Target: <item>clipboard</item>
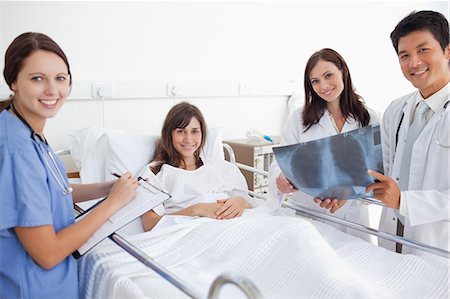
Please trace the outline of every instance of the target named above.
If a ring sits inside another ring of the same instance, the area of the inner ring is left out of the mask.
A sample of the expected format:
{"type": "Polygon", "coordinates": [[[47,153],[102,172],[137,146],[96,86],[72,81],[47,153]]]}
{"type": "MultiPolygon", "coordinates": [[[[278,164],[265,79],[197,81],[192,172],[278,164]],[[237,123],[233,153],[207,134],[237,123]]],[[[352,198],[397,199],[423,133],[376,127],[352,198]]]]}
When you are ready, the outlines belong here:
{"type": "MultiPolygon", "coordinates": [[[[170,194],[148,182],[140,178],[140,185],[136,190],[136,196],[123,207],[111,216],[79,249],[72,254],[75,259],[78,259],[95,246],[118,230],[145,213],[171,198],[170,194]]],[[[107,198],[105,197],[75,218],[76,222],[82,219],[92,211],[107,198]]]]}
{"type": "Polygon", "coordinates": [[[323,198],[354,199],[371,195],[364,192],[365,188],[376,180],[367,173],[368,168],[383,173],[381,137],[379,123],[347,132],[316,140],[286,146],[272,147],[278,164],[283,173],[296,189],[315,197],[323,198]]]}

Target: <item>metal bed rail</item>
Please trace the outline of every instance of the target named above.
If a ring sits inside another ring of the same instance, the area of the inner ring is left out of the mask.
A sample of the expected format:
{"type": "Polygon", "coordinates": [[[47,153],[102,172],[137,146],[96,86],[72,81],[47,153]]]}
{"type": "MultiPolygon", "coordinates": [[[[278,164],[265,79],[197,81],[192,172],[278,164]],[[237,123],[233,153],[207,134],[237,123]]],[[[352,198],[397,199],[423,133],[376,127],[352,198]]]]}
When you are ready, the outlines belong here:
{"type": "MultiPolygon", "coordinates": [[[[116,233],[112,233],[109,237],[112,241],[144,265],[154,271],[174,286],[187,295],[192,298],[197,298],[199,299],[206,297],[198,291],[189,286],[180,278],[158,263],[144,252],[123,237],[116,233]]],[[[227,284],[231,284],[237,287],[250,299],[256,299],[263,298],[255,284],[247,278],[235,273],[223,273],[214,280],[210,287],[207,298],[214,299],[219,298],[220,291],[223,286],[227,284]]],[[[85,211],[74,203],[75,210],[79,213],[83,213],[85,211]]]]}
{"type": "MultiPolygon", "coordinates": [[[[147,267],[151,269],[188,296],[192,298],[205,298],[205,296],[198,291],[189,286],[178,277],[165,268],[137,247],[123,237],[116,233],[112,233],[109,237],[112,241],[147,267]]],[[[237,287],[250,299],[256,299],[263,298],[259,290],[251,280],[236,273],[223,273],[214,280],[210,287],[207,298],[214,299],[218,298],[220,291],[224,285],[231,284],[237,287]]],[[[66,149],[55,151],[58,156],[66,155],[70,155],[70,150],[66,149]]],[[[85,211],[75,203],[74,208],[77,213],[82,213],[85,211]]]]}
{"type": "Polygon", "coordinates": [[[283,207],[287,207],[295,210],[297,215],[300,215],[308,217],[312,217],[328,221],[334,223],[343,225],[349,228],[373,235],[408,246],[412,248],[417,249],[443,257],[450,259],[450,252],[439,248],[435,247],[419,242],[402,237],[383,232],[373,228],[369,227],[333,216],[322,213],[303,207],[297,203],[293,202],[283,202],[282,205],[283,207]]]}
{"type": "MultiPolygon", "coordinates": [[[[322,213],[303,207],[297,203],[288,201],[283,201],[281,205],[284,207],[290,208],[296,211],[296,214],[309,217],[316,218],[330,222],[343,225],[350,228],[379,237],[417,249],[443,257],[450,259],[450,252],[448,251],[419,242],[395,235],[356,223],[333,216],[322,213]]],[[[224,148],[230,158],[230,162],[233,163],[240,168],[248,171],[263,175],[268,176],[268,171],[257,169],[253,167],[236,162],[235,155],[232,147],[227,144],[224,144],[224,148]]],[[[362,197],[364,198],[355,199],[367,204],[373,204],[385,207],[385,205],[379,200],[369,197],[362,197]]],[[[249,194],[262,199],[267,199],[270,197],[266,194],[261,194],[250,191],[249,194]]]]}

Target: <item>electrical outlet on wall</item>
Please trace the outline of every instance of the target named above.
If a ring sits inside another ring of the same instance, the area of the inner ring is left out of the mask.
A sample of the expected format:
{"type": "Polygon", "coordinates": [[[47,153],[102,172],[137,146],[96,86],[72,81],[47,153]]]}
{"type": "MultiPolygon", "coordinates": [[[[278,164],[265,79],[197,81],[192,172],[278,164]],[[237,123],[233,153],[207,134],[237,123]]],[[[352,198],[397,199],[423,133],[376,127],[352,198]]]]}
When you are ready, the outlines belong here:
{"type": "Polygon", "coordinates": [[[167,83],[167,96],[183,96],[185,93],[185,88],[184,84],[180,83],[167,83]]]}
{"type": "Polygon", "coordinates": [[[95,98],[111,98],[114,96],[113,85],[112,83],[93,83],[92,86],[92,97],[95,98]]]}

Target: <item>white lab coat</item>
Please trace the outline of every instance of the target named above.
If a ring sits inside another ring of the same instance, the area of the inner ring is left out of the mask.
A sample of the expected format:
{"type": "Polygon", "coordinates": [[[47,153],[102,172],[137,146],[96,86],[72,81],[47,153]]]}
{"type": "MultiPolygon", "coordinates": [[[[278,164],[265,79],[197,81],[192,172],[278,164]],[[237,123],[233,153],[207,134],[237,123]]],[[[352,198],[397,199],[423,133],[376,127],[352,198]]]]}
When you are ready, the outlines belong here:
{"type": "MultiPolygon", "coordinates": [[[[449,108],[444,109],[444,103],[448,101],[449,84],[433,96],[439,97],[442,101],[438,108],[414,143],[412,151],[409,185],[407,191],[402,192],[399,213],[405,217],[404,237],[447,250],[449,250],[449,203],[450,199],[449,194],[449,174],[450,168],[449,149],[437,145],[439,126],[441,131],[439,140],[442,144],[449,145],[449,108]]],[[[398,181],[405,141],[419,92],[415,91],[392,102],[385,112],[381,126],[384,167],[385,174],[398,181]],[[404,112],[404,118],[399,129],[400,118],[404,112]],[[398,129],[398,145],[396,149],[396,135],[398,129]]],[[[386,231],[392,234],[396,235],[397,216],[394,210],[384,207],[380,223],[380,230],[386,231]]],[[[395,251],[395,243],[380,238],[379,245],[395,251]]],[[[415,250],[403,245],[403,253],[412,253],[422,255],[423,251],[415,250]]]]}
{"type": "MultiPolygon", "coordinates": [[[[330,117],[328,113],[324,113],[319,122],[311,127],[308,131],[304,132],[304,127],[302,118],[303,106],[292,113],[288,121],[287,127],[281,137],[281,145],[287,145],[314,140],[335,135],[337,134],[330,117]]],[[[292,199],[306,207],[315,210],[351,221],[366,225],[369,225],[369,220],[368,207],[359,201],[352,200],[347,201],[345,205],[332,215],[327,209],[321,208],[318,204],[314,203],[312,197],[298,190],[292,195],[292,199]]],[[[276,179],[281,172],[275,158],[269,169],[269,191],[271,200],[275,201],[275,205],[280,205],[283,194],[276,188],[276,179]]],[[[354,119],[350,117],[345,123],[342,132],[345,132],[360,128],[360,124],[354,119]]],[[[369,240],[369,236],[365,234],[346,228],[337,224],[334,226],[341,230],[366,240],[369,240]]],[[[380,119],[379,113],[371,109],[368,109],[370,116],[370,124],[378,123],[380,119]]]]}

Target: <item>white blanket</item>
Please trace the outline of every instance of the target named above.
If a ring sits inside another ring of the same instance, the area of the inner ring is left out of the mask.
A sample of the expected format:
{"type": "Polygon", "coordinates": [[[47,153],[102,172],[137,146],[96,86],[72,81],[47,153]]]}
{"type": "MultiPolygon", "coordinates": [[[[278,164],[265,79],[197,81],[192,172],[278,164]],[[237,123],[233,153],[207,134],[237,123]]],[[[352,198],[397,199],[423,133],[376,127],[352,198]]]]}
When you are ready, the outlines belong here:
{"type": "MultiPolygon", "coordinates": [[[[323,223],[313,223],[300,217],[274,216],[252,212],[244,217],[224,221],[201,218],[163,228],[157,231],[138,234],[127,238],[134,244],[206,297],[210,284],[220,274],[226,272],[236,272],[250,278],[257,286],[265,298],[332,297],[403,297],[407,298],[420,297],[449,298],[449,284],[448,263],[410,255],[399,255],[343,233],[323,223]]],[[[108,240],[100,244],[79,261],[80,287],[82,298],[162,298],[187,297],[183,293],[108,240]]],[[[233,286],[225,286],[220,297],[239,297],[244,295],[233,286]]]]}

